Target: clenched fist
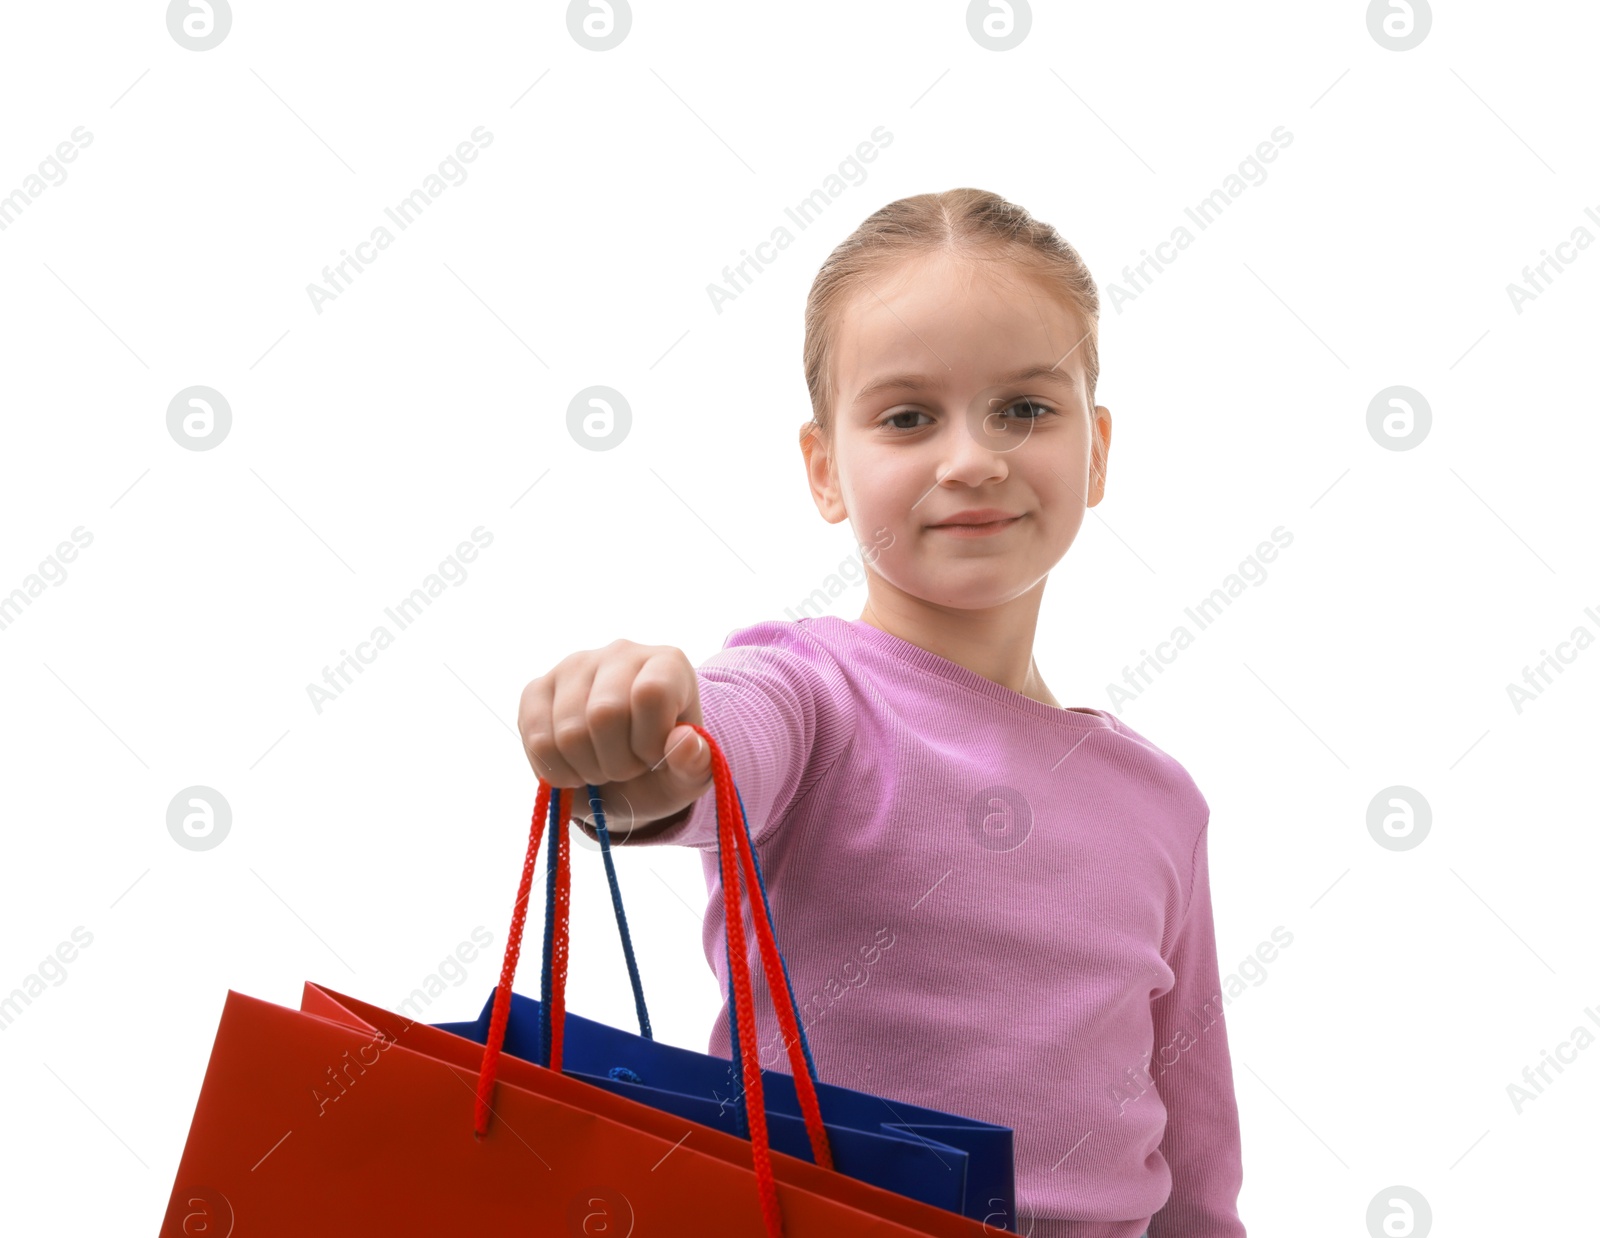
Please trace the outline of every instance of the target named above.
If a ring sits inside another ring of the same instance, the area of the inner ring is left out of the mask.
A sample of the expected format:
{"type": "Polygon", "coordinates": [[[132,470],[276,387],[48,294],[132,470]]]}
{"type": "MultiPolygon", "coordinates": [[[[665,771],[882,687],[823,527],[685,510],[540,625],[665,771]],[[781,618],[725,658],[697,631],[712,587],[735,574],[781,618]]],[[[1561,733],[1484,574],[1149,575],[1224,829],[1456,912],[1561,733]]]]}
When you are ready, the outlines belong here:
{"type": "Polygon", "coordinates": [[[685,723],[702,724],[697,675],[687,656],[677,647],[643,645],[620,639],[603,648],[573,653],[525,687],[519,705],[518,728],[526,754],[537,775],[557,788],[572,787],[572,820],[593,824],[585,783],[597,786],[609,831],[618,834],[672,815],[691,804],[713,786],[708,745],[685,723]]]}

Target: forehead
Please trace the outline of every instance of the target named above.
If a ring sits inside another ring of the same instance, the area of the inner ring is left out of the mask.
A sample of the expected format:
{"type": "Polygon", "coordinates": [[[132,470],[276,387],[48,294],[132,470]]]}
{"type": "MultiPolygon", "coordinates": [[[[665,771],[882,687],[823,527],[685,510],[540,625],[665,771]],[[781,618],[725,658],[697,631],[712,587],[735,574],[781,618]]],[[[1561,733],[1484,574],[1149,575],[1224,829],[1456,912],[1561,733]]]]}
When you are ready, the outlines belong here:
{"type": "Polygon", "coordinates": [[[1085,327],[1080,316],[1043,277],[1013,262],[937,254],[907,261],[893,271],[865,280],[841,309],[834,349],[836,398],[842,410],[873,400],[892,399],[902,383],[888,384],[892,378],[916,378],[921,389],[989,386],[1006,381],[1028,381],[1024,374],[1081,387],[1085,327]]]}

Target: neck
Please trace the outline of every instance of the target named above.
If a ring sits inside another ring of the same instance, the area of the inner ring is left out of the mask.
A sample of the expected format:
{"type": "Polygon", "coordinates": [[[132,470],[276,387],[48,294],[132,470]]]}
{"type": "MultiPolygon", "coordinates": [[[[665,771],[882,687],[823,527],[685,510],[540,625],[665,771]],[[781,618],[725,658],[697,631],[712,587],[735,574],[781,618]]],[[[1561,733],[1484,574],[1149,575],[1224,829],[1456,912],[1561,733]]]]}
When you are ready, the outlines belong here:
{"type": "Polygon", "coordinates": [[[1011,601],[990,609],[972,610],[940,606],[902,592],[872,573],[868,576],[868,598],[859,620],[946,659],[1009,689],[1053,707],[1060,707],[1038,673],[1032,651],[1044,581],[1011,601]]]}

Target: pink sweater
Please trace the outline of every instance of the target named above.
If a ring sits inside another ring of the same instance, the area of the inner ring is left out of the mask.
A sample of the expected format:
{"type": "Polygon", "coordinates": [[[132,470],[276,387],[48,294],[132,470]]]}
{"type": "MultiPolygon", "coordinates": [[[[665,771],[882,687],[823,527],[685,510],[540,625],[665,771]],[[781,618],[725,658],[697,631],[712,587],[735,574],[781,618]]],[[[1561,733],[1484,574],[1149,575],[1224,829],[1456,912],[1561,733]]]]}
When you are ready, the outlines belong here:
{"type": "MultiPolygon", "coordinates": [[[[820,1079],[1013,1128],[1019,1232],[1043,1238],[1191,1238],[1239,1238],[1240,1136],[1220,988],[1207,867],[1208,804],[1180,764],[1106,711],[1052,708],[866,623],[831,617],[759,623],[737,631],[698,669],[704,725],[725,752],[748,814],[775,922],[820,1079]]],[[[707,793],[678,815],[637,829],[626,845],[682,844],[701,850],[709,896],[702,943],[724,997],[707,1052],[730,1057],[721,880],[716,851],[715,794],[707,793]]],[[[751,945],[762,1066],[788,1072],[776,1016],[751,945]]]]}

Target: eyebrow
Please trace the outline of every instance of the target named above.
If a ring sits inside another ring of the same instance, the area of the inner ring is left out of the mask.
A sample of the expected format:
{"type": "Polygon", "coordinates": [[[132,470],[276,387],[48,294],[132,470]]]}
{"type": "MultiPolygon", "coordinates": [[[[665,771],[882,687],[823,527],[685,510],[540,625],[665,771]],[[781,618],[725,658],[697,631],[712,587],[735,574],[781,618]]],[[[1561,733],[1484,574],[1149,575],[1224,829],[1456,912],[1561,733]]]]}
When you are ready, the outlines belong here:
{"type": "MultiPolygon", "coordinates": [[[[937,386],[937,381],[927,375],[909,372],[888,375],[869,381],[857,394],[854,401],[858,403],[870,396],[886,390],[925,391],[937,386]]],[[[1040,378],[1049,378],[1069,387],[1075,385],[1072,376],[1054,366],[1040,363],[1031,365],[1000,377],[999,385],[1011,385],[1030,381],[1040,378]]]]}

